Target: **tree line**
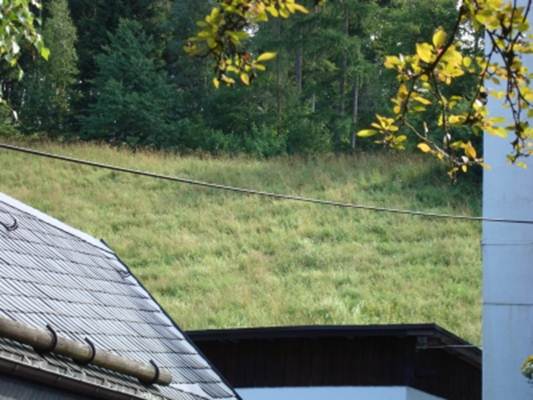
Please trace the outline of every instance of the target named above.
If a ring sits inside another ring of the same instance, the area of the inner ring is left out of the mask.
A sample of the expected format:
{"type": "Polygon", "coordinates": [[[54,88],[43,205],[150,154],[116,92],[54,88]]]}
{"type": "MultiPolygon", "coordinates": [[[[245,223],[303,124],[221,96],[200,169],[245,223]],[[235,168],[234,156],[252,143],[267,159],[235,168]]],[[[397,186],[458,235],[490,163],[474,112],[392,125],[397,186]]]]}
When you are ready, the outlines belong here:
{"type": "MultiPolygon", "coordinates": [[[[278,54],[253,85],[215,88],[212,83],[213,69],[209,59],[190,58],[183,49],[197,30],[197,24],[209,11],[213,4],[208,0],[46,0],[40,13],[43,21],[41,31],[50,55],[47,62],[28,50],[19,61],[25,73],[21,81],[12,73],[0,73],[2,93],[7,102],[0,111],[0,132],[43,136],[68,140],[95,140],[118,145],[187,151],[206,151],[216,153],[248,153],[259,156],[337,151],[344,152],[367,146],[354,135],[356,131],[369,125],[376,114],[385,114],[393,107],[389,100],[397,89],[396,75],[382,66],[386,55],[413,52],[417,43],[430,36],[436,27],[450,28],[456,17],[455,0],[338,0],[322,8],[309,1],[310,14],[293,16],[288,20],[272,20],[252,32],[249,48],[256,53],[272,49],[278,54]]],[[[455,83],[454,89],[464,93],[475,90],[473,83],[466,79],[455,83]]]]}

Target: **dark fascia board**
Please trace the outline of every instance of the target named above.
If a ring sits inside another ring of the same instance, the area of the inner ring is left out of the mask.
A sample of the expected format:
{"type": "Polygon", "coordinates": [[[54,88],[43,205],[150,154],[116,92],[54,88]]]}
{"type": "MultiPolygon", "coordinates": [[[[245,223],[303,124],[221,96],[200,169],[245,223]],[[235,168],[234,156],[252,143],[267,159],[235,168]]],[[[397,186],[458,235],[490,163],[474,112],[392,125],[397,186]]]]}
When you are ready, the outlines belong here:
{"type": "Polygon", "coordinates": [[[6,359],[0,358],[0,372],[11,376],[37,383],[50,387],[62,390],[66,392],[82,395],[95,399],[110,400],[122,400],[143,399],[143,397],[137,397],[129,393],[124,393],[112,390],[106,387],[92,384],[74,379],[64,375],[60,375],[52,372],[14,362],[6,359]]]}
{"type": "Polygon", "coordinates": [[[434,324],[401,324],[396,325],[322,325],[300,326],[281,326],[267,327],[223,329],[188,331],[188,335],[196,341],[201,342],[205,340],[225,340],[234,341],[252,339],[308,338],[315,338],[338,337],[348,338],[352,337],[389,336],[399,337],[416,336],[425,336],[439,334],[448,335],[456,341],[460,341],[464,343],[461,339],[434,324]]]}
{"type": "MultiPolygon", "coordinates": [[[[310,339],[343,338],[382,337],[409,337],[432,338],[440,348],[454,354],[477,366],[481,366],[481,350],[476,347],[470,347],[469,343],[436,324],[395,324],[391,325],[328,325],[242,328],[207,330],[187,331],[188,336],[197,344],[216,341],[221,342],[237,342],[245,340],[264,340],[271,341],[281,339],[310,339]],[[451,346],[443,348],[441,346],[451,346]]],[[[432,343],[427,349],[431,349],[432,343]]]]}

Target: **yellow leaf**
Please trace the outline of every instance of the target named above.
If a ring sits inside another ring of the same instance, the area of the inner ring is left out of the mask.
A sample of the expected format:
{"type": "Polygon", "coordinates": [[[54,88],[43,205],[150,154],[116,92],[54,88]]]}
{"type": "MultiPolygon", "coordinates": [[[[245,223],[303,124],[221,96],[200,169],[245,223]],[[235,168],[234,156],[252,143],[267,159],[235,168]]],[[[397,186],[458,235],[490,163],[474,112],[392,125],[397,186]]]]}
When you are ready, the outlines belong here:
{"type": "Polygon", "coordinates": [[[464,115],[450,115],[448,121],[451,124],[461,124],[466,120],[466,116],[464,115]]]}
{"type": "Polygon", "coordinates": [[[490,94],[497,99],[503,99],[505,96],[505,92],[503,91],[491,91],[490,94]]]}
{"type": "Polygon", "coordinates": [[[477,153],[471,142],[468,142],[464,147],[465,154],[470,158],[472,159],[476,159],[477,155],[477,153]]]}
{"type": "Polygon", "coordinates": [[[384,64],[385,68],[390,69],[392,69],[396,66],[401,64],[401,62],[399,58],[395,56],[386,56],[385,59],[384,64]]]}
{"type": "Polygon", "coordinates": [[[434,47],[436,48],[440,48],[445,44],[447,36],[445,31],[441,28],[439,28],[434,34],[432,39],[434,47]]]}
{"type": "Polygon", "coordinates": [[[279,16],[279,13],[277,9],[272,5],[267,7],[267,10],[272,16],[277,17],[279,16]]]}
{"type": "Polygon", "coordinates": [[[368,137],[373,136],[377,134],[377,131],[375,130],[370,129],[366,129],[364,130],[360,130],[357,134],[358,137],[368,137]]]}
{"type": "Polygon", "coordinates": [[[207,44],[210,49],[213,49],[217,47],[218,46],[216,40],[211,37],[210,36],[207,40],[207,44]]]}
{"type": "Polygon", "coordinates": [[[276,58],[276,53],[272,52],[265,52],[267,53],[263,53],[257,58],[257,62],[264,62],[269,61],[275,58],[276,58]]]}
{"type": "Polygon", "coordinates": [[[304,14],[308,14],[310,12],[305,7],[299,4],[296,3],[291,6],[293,7],[295,11],[298,11],[304,14]]]}
{"type": "Polygon", "coordinates": [[[212,36],[212,33],[209,31],[204,30],[199,32],[198,31],[197,37],[203,39],[204,39],[208,38],[212,36]]]}
{"type": "Polygon", "coordinates": [[[222,81],[224,81],[227,85],[231,85],[235,84],[235,79],[232,78],[227,76],[228,75],[222,75],[221,77],[222,81]]]}
{"type": "Polygon", "coordinates": [[[508,135],[508,133],[504,127],[501,127],[489,125],[484,127],[486,132],[494,136],[497,136],[502,138],[506,138],[508,135]]]}
{"type": "Polygon", "coordinates": [[[50,50],[48,48],[44,47],[43,46],[40,50],[40,56],[46,60],[48,60],[50,55],[50,50]]]}
{"type": "Polygon", "coordinates": [[[246,85],[250,85],[250,77],[246,72],[245,74],[244,72],[240,74],[240,78],[242,82],[246,85]]]}
{"type": "Polygon", "coordinates": [[[407,140],[407,136],[405,135],[400,135],[396,137],[394,141],[397,143],[402,143],[406,141],[407,140]]]}
{"type": "Polygon", "coordinates": [[[499,27],[499,23],[498,14],[496,13],[492,13],[488,10],[484,10],[484,12],[477,12],[474,19],[482,25],[490,29],[496,29],[499,27]]]}
{"type": "Polygon", "coordinates": [[[418,43],[417,42],[416,47],[417,54],[421,60],[427,63],[431,63],[433,61],[434,57],[433,53],[433,49],[431,45],[427,43],[418,43]]]}
{"type": "Polygon", "coordinates": [[[254,64],[254,68],[257,70],[261,71],[265,71],[266,69],[266,67],[264,65],[260,64],[256,64],[258,63],[254,64]]]}
{"type": "Polygon", "coordinates": [[[218,89],[220,85],[220,83],[219,79],[215,78],[213,78],[212,82],[215,87],[216,88],[218,89]]]}
{"type": "Polygon", "coordinates": [[[431,151],[431,149],[429,145],[425,143],[419,143],[417,146],[419,150],[423,151],[421,152],[427,153],[431,151]]]}
{"type": "Polygon", "coordinates": [[[496,9],[500,8],[502,4],[502,0],[487,0],[487,4],[488,4],[490,8],[496,9]]]}
{"type": "Polygon", "coordinates": [[[424,105],[430,105],[431,103],[431,101],[421,96],[417,95],[413,95],[413,100],[414,100],[424,105]]]}

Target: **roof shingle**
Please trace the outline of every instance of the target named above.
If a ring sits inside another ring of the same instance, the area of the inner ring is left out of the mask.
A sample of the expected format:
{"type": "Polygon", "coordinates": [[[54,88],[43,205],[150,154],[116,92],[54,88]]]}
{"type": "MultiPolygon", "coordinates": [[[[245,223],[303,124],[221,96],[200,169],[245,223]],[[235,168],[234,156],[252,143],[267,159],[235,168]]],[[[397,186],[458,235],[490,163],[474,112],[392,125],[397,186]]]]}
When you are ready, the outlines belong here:
{"type": "Polygon", "coordinates": [[[91,339],[97,347],[144,363],[151,360],[172,373],[173,381],[170,386],[144,386],[134,379],[92,366],[82,367],[67,359],[54,355],[40,356],[29,347],[6,339],[0,339],[0,358],[7,358],[55,373],[61,371],[86,383],[94,381],[137,398],[164,398],[173,400],[234,399],[238,396],[223,381],[161,308],[110,248],[103,243],[7,196],[0,193],[0,222],[8,226],[16,219],[19,228],[9,232],[0,224],[0,315],[40,328],[50,324],[58,334],[76,340],[91,339]]]}

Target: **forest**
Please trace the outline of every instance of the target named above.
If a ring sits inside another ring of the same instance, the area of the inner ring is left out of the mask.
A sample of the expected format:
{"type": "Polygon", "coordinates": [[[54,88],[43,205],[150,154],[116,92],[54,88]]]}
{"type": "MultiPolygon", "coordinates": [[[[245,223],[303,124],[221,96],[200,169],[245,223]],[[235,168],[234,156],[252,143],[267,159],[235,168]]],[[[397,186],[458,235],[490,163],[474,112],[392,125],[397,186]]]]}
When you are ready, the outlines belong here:
{"type": "MultiPolygon", "coordinates": [[[[197,24],[213,5],[209,0],[45,0],[41,11],[43,39],[50,50],[49,61],[44,61],[28,48],[20,62],[24,74],[21,80],[14,71],[2,71],[0,81],[3,95],[7,102],[0,110],[0,131],[2,135],[26,135],[66,141],[87,140],[134,148],[162,149],[183,153],[195,151],[223,154],[245,153],[260,157],[293,154],[338,153],[373,148],[372,141],[359,138],[354,133],[370,124],[376,113],[387,114],[392,106],[389,100],[397,88],[394,73],[382,66],[386,54],[412,53],[416,43],[429,37],[437,27],[449,28],[457,17],[453,0],[340,0],[322,8],[309,2],[310,13],[295,16],[287,20],[274,19],[253,32],[249,47],[256,51],[275,51],[278,55],[252,85],[217,89],[212,85],[213,67],[210,59],[188,56],[183,49],[197,30],[197,24]]],[[[466,95],[474,90],[474,83],[465,78],[456,82],[448,90],[466,95]]],[[[480,51],[472,45],[472,53],[480,51]]]]}

